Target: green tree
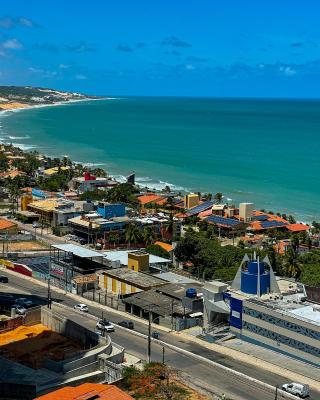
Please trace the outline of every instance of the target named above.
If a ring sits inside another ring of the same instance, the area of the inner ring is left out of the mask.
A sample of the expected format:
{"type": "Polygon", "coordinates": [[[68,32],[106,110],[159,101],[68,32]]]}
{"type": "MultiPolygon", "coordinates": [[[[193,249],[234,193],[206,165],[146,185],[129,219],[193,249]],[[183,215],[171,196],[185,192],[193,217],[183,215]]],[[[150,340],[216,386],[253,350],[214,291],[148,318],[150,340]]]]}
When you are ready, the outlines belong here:
{"type": "Polygon", "coordinates": [[[134,206],[138,206],[139,202],[136,196],[134,195],[139,192],[138,191],[136,187],[133,185],[129,183],[120,183],[108,190],[106,194],[106,200],[114,203],[119,202],[133,205],[134,206]]]}
{"type": "Polygon", "coordinates": [[[142,236],[143,240],[146,245],[150,245],[150,244],[154,243],[156,236],[153,228],[152,227],[147,225],[143,229],[142,236]]]}
{"type": "Polygon", "coordinates": [[[8,167],[8,160],[6,156],[6,155],[1,152],[0,155],[0,172],[2,172],[7,171],[8,167]]]}
{"type": "Polygon", "coordinates": [[[160,246],[156,244],[150,244],[146,249],[146,251],[150,254],[168,259],[170,259],[170,254],[164,249],[160,246]]]}
{"type": "Polygon", "coordinates": [[[128,242],[129,248],[130,248],[133,243],[136,247],[136,245],[139,241],[141,238],[141,232],[138,226],[134,223],[130,223],[126,225],[125,234],[125,240],[127,244],[128,242]]]}
{"type": "Polygon", "coordinates": [[[217,204],[221,204],[223,196],[224,195],[220,192],[218,192],[214,195],[214,199],[217,204]]]}

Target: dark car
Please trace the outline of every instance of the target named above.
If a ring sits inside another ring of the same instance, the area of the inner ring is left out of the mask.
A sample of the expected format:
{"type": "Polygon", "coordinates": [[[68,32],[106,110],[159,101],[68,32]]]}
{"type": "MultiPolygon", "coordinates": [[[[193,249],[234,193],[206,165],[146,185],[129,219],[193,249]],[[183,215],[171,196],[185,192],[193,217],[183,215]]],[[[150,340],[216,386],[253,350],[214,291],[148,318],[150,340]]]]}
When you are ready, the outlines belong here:
{"type": "Polygon", "coordinates": [[[132,329],[133,331],[134,327],[134,323],[131,321],[126,320],[119,322],[119,324],[117,325],[124,327],[128,329],[132,329]]]}
{"type": "Polygon", "coordinates": [[[8,277],[4,276],[0,276],[0,283],[8,283],[9,282],[8,277]]]}

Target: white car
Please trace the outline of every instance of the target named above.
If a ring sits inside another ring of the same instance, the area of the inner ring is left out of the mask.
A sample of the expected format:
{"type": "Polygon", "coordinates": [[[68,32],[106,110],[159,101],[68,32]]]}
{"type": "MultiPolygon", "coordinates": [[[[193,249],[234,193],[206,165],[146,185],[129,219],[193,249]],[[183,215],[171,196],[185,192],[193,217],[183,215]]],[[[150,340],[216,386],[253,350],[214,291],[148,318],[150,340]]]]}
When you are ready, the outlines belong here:
{"type": "Polygon", "coordinates": [[[114,332],[115,329],[113,324],[106,320],[99,320],[96,325],[96,329],[99,330],[109,332],[114,332]]]}
{"type": "Polygon", "coordinates": [[[27,310],[23,305],[19,304],[14,304],[12,307],[12,309],[14,309],[16,314],[21,315],[25,315],[27,310]]]}
{"type": "Polygon", "coordinates": [[[79,303],[81,304],[76,304],[74,307],[74,309],[79,310],[77,311],[88,312],[88,306],[84,304],[79,303]]]}
{"type": "Polygon", "coordinates": [[[310,396],[310,390],[308,385],[294,382],[293,382],[291,383],[290,383],[282,385],[282,390],[299,397],[301,398],[305,398],[310,396]]]}

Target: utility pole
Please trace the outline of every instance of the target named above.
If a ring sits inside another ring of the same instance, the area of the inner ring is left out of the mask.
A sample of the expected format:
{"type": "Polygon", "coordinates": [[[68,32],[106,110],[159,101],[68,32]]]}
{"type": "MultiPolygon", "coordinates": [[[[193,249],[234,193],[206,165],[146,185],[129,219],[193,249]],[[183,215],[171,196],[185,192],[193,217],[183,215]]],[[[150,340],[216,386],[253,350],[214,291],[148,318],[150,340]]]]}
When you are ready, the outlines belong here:
{"type": "Polygon", "coordinates": [[[278,400],[278,385],[276,385],[275,398],[275,400],[278,400]]]}
{"type": "Polygon", "coordinates": [[[174,306],[174,299],[172,299],[171,306],[171,329],[173,332],[174,328],[173,318],[174,306]]]}
{"type": "Polygon", "coordinates": [[[165,365],[165,348],[163,345],[162,350],[162,364],[165,365]]]}
{"type": "Polygon", "coordinates": [[[50,310],[51,308],[51,301],[52,303],[51,296],[51,289],[50,285],[51,275],[50,276],[51,270],[51,258],[49,261],[49,271],[47,279],[48,277],[48,285],[47,302],[47,306],[50,310]]]}
{"type": "Polygon", "coordinates": [[[149,305],[149,315],[148,332],[148,363],[152,362],[151,361],[151,309],[149,305]]]}

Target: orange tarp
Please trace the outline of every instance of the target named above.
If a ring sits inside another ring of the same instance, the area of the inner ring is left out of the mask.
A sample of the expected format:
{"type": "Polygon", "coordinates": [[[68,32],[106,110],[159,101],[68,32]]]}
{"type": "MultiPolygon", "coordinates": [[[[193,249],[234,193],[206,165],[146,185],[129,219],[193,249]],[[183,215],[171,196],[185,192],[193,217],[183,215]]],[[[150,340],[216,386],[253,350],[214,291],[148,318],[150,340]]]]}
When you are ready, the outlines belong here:
{"type": "Polygon", "coordinates": [[[173,246],[170,244],[159,241],[157,241],[153,244],[160,246],[161,247],[168,252],[171,252],[173,250],[173,246]]]}

